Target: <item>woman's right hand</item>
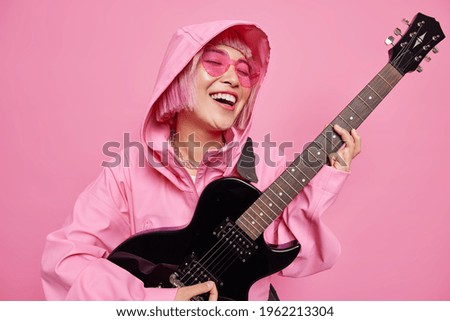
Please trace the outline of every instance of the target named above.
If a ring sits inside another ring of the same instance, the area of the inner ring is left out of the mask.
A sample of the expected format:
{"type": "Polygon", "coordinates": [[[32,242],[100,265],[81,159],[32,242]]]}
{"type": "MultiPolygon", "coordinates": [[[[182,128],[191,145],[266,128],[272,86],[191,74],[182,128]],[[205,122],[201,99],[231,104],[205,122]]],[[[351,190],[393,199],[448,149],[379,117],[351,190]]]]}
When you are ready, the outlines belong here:
{"type": "Polygon", "coordinates": [[[183,287],[179,288],[176,294],[175,301],[188,301],[195,296],[209,292],[209,301],[217,301],[218,297],[218,291],[214,282],[212,281],[208,281],[206,282],[190,286],[183,287]]]}

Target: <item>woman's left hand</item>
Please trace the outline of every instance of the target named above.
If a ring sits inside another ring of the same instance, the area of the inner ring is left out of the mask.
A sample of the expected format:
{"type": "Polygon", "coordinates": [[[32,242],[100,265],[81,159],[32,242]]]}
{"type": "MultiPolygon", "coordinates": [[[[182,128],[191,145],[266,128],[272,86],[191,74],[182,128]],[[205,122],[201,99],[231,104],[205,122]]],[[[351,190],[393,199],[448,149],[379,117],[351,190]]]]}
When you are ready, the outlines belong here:
{"type": "Polygon", "coordinates": [[[345,144],[335,153],[329,155],[330,165],[336,169],[349,172],[351,163],[354,158],[361,152],[361,138],[357,133],[355,129],[353,129],[349,132],[343,128],[336,124],[333,128],[341,137],[345,144]]]}

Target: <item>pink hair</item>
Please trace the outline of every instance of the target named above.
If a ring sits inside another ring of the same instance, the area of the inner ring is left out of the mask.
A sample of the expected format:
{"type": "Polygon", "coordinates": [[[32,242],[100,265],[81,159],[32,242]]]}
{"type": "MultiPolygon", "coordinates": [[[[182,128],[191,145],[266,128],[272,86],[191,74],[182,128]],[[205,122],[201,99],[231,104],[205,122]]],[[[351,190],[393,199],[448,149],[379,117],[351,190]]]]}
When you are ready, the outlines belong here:
{"type": "MultiPolygon", "coordinates": [[[[175,115],[182,110],[193,110],[195,107],[194,94],[194,83],[195,72],[200,58],[203,51],[203,49],[198,52],[188,64],[177,76],[159,98],[156,102],[157,112],[157,120],[161,122],[168,122],[172,121],[175,115]]],[[[232,29],[228,29],[217,36],[208,43],[214,45],[226,45],[240,51],[247,59],[251,58],[252,54],[250,49],[241,38],[237,32],[232,29]]],[[[253,86],[245,106],[236,120],[235,124],[240,130],[245,128],[250,117],[256,96],[256,89],[260,86],[259,82],[253,86]]]]}

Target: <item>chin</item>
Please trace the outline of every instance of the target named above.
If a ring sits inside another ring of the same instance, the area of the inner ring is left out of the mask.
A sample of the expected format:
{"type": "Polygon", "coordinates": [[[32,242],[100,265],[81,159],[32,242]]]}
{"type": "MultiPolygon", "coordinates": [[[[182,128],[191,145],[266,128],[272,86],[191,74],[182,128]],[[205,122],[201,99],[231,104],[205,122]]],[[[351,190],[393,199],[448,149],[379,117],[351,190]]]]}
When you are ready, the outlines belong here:
{"type": "Polygon", "coordinates": [[[222,121],[224,120],[216,122],[214,127],[218,130],[224,131],[229,129],[233,126],[234,122],[234,120],[226,121],[222,121]]]}

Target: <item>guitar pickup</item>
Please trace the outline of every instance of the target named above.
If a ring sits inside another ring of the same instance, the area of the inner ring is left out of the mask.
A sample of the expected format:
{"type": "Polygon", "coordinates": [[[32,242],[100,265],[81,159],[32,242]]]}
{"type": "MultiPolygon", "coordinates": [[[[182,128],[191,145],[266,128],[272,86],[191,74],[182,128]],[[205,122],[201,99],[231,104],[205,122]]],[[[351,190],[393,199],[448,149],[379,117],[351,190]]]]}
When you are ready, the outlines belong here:
{"type": "Polygon", "coordinates": [[[205,282],[210,280],[215,282],[219,286],[223,285],[223,282],[212,274],[208,270],[203,264],[199,262],[195,254],[196,253],[192,253],[188,259],[184,263],[180,265],[175,276],[177,277],[173,279],[174,282],[171,281],[172,284],[176,286],[175,281],[177,282],[179,286],[183,286],[195,284],[205,282]]]}
{"type": "Polygon", "coordinates": [[[233,221],[227,218],[214,230],[213,234],[224,244],[221,246],[226,246],[227,251],[231,252],[239,257],[239,258],[244,264],[252,254],[258,249],[258,245],[238,226],[233,221]]]}

